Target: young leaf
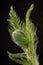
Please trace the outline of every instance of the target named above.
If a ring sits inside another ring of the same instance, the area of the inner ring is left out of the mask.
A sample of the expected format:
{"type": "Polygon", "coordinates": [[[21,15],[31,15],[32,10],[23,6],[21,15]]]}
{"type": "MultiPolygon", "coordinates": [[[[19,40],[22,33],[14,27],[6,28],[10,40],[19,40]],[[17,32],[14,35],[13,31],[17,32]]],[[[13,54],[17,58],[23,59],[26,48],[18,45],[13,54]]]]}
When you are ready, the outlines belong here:
{"type": "Polygon", "coordinates": [[[9,23],[11,26],[9,30],[11,35],[11,37],[14,43],[15,41],[15,45],[16,44],[22,48],[24,52],[20,54],[13,54],[9,52],[8,53],[9,57],[14,61],[20,64],[25,65],[39,65],[36,53],[36,49],[38,41],[38,38],[36,33],[37,29],[33,23],[31,22],[30,18],[29,18],[32,11],[34,7],[34,4],[32,4],[28,10],[26,14],[25,21],[26,19],[26,24],[25,25],[23,24],[24,25],[19,24],[20,20],[20,18],[18,17],[13,9],[13,8],[12,6],[9,14],[10,15],[10,19],[8,19],[9,23]],[[22,56],[22,54],[23,54],[23,55],[22,56]],[[18,60],[18,58],[19,58],[19,59],[18,60]],[[25,58],[25,59],[24,60],[24,58],[25,58]],[[20,59],[21,59],[21,60],[20,61],[20,59]]]}
{"type": "Polygon", "coordinates": [[[14,42],[22,48],[25,49],[23,48],[28,48],[28,40],[25,34],[23,34],[25,33],[20,30],[17,30],[13,32],[12,37],[13,42],[14,42]]]}
{"type": "Polygon", "coordinates": [[[13,10],[13,6],[11,6],[9,15],[10,17],[11,18],[6,20],[8,20],[10,25],[10,29],[12,32],[15,30],[21,27],[19,25],[20,21],[20,18],[15,14],[17,13],[13,10]],[[13,30],[13,31],[12,31],[12,30],[13,30]]]}
{"type": "MultiPolygon", "coordinates": [[[[37,29],[31,21],[29,17],[30,17],[31,11],[33,10],[34,6],[34,4],[32,4],[28,10],[26,14],[26,19],[25,17],[26,21],[26,24],[25,31],[29,41],[29,46],[30,44],[29,48],[30,46],[32,51],[33,47],[33,46],[37,46],[36,45],[38,42],[38,38],[36,34],[37,29]]],[[[35,49],[37,48],[34,48],[34,50],[35,49]]],[[[33,52],[34,52],[34,51],[33,50],[33,52]]]]}

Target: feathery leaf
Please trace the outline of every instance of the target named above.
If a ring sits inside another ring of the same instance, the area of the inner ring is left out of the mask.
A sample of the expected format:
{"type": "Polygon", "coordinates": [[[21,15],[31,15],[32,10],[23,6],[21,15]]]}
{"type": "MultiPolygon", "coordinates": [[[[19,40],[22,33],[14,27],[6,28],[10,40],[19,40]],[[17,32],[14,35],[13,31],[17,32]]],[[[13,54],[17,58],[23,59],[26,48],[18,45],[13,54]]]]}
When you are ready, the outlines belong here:
{"type": "Polygon", "coordinates": [[[14,61],[20,64],[25,65],[39,65],[37,58],[36,51],[37,44],[38,42],[38,38],[36,33],[37,29],[33,23],[31,22],[30,18],[29,18],[32,11],[34,7],[34,4],[32,4],[28,10],[26,14],[25,21],[26,19],[26,24],[23,23],[22,26],[20,23],[19,25],[20,19],[16,14],[16,13],[13,9],[13,8],[12,6],[9,14],[10,15],[10,19],[8,19],[9,23],[11,26],[9,30],[11,35],[11,37],[14,43],[15,41],[15,45],[16,44],[22,48],[24,52],[19,54],[13,54],[9,52],[8,53],[9,57],[14,61]],[[18,60],[18,58],[19,58],[19,59],[18,60]],[[24,60],[24,58],[25,58],[25,59],[24,60]]]}

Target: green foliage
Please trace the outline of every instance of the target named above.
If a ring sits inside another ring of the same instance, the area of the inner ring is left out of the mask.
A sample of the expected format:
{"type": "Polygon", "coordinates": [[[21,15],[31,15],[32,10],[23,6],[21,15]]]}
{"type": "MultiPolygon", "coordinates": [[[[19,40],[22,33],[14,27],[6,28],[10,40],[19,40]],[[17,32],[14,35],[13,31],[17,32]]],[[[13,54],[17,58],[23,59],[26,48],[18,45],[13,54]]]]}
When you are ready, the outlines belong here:
{"type": "Polygon", "coordinates": [[[25,20],[26,22],[26,24],[23,23],[21,27],[21,24],[19,24],[20,22],[20,18],[17,16],[15,10],[14,12],[12,5],[11,7],[9,15],[10,15],[10,19],[8,19],[10,26],[10,27],[9,31],[13,42],[19,46],[21,47],[24,52],[22,53],[13,53],[15,54],[8,52],[7,52],[9,57],[14,61],[20,64],[25,65],[39,65],[37,58],[36,51],[37,44],[38,42],[38,38],[36,34],[37,29],[31,21],[29,17],[30,17],[31,11],[33,10],[34,6],[34,4],[32,4],[28,10],[26,14],[25,20]]]}

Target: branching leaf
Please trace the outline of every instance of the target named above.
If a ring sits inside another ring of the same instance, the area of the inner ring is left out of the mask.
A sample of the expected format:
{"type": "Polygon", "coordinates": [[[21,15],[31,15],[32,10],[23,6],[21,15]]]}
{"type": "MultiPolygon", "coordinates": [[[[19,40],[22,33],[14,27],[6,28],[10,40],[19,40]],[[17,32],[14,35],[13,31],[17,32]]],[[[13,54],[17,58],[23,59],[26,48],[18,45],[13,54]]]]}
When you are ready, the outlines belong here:
{"type": "Polygon", "coordinates": [[[10,14],[9,12],[10,18],[11,19],[8,19],[10,26],[11,26],[9,30],[11,37],[14,43],[18,45],[22,48],[24,52],[19,54],[20,53],[16,54],[13,54],[9,52],[8,51],[8,56],[14,61],[20,64],[25,65],[39,65],[37,58],[36,51],[37,44],[38,42],[38,38],[36,33],[37,31],[37,27],[32,23],[30,19],[30,15],[34,7],[34,4],[32,4],[28,10],[26,14],[25,20],[26,22],[26,24],[23,23],[22,25],[18,23],[20,22],[20,18],[17,16],[15,10],[14,12],[12,5],[11,7],[10,14]],[[18,58],[19,58],[19,59],[18,60],[18,58]]]}
{"type": "MultiPolygon", "coordinates": [[[[7,19],[9,21],[10,26],[12,26],[10,27],[11,30],[12,30],[12,28],[15,30],[16,29],[20,28],[19,23],[20,22],[20,18],[19,18],[14,10],[13,10],[13,6],[11,6],[11,8],[10,8],[10,13],[9,13],[10,19],[7,19]],[[11,27],[13,27],[11,28],[11,27]]],[[[12,32],[13,32],[13,31],[12,32]]]]}

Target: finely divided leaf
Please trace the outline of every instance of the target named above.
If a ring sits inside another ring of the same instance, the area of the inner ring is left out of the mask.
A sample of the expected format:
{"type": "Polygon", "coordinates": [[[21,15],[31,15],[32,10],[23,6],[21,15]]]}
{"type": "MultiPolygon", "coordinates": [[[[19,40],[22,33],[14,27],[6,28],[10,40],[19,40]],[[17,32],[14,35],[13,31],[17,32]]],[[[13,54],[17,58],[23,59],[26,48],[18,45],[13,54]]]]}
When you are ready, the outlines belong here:
{"type": "Polygon", "coordinates": [[[32,4],[28,10],[26,14],[26,19],[25,17],[26,21],[26,29],[25,29],[27,36],[29,40],[30,45],[31,47],[31,43],[32,44],[36,46],[38,42],[38,38],[36,34],[37,29],[31,21],[29,17],[30,17],[31,11],[33,10],[34,6],[34,4],[32,4]]]}
{"type": "Polygon", "coordinates": [[[9,30],[11,35],[11,37],[13,41],[14,43],[15,41],[15,44],[19,45],[23,50],[24,52],[20,54],[13,54],[9,52],[8,53],[9,57],[14,61],[20,64],[25,65],[39,65],[38,61],[37,60],[36,49],[38,41],[38,38],[36,34],[37,29],[31,21],[30,18],[29,18],[32,11],[34,7],[34,4],[32,4],[28,10],[26,14],[25,21],[26,19],[26,23],[25,26],[23,22],[23,25],[19,24],[20,20],[20,18],[18,17],[13,9],[13,8],[12,6],[9,14],[10,15],[10,19],[8,19],[10,26],[11,26],[9,30]],[[24,54],[23,55],[23,53],[24,53],[24,54]],[[19,58],[19,59],[18,60],[18,58],[19,58]]]}
{"type": "MultiPolygon", "coordinates": [[[[8,18],[9,23],[11,27],[9,27],[14,29],[14,30],[19,28],[20,26],[19,27],[20,18],[17,16],[15,11],[14,11],[12,6],[11,5],[10,14],[9,12],[10,18],[9,20],[8,18]]],[[[12,30],[12,29],[11,28],[11,30],[12,30]]]]}

